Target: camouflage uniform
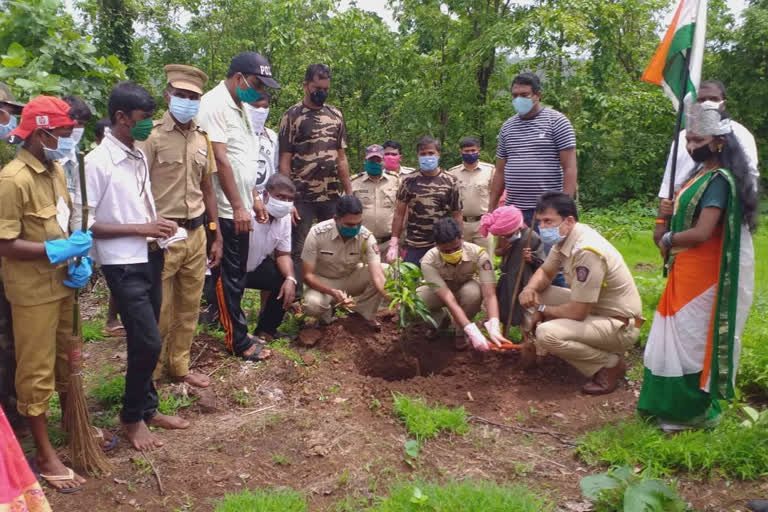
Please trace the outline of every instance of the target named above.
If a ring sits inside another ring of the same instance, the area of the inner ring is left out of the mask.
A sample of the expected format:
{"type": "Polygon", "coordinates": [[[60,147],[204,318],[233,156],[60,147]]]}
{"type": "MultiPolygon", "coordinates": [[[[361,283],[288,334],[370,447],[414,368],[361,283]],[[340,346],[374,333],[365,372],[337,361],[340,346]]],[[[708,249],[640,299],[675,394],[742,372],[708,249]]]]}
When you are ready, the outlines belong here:
{"type": "Polygon", "coordinates": [[[433,235],[433,227],[436,221],[444,217],[451,216],[454,212],[462,210],[462,201],[458,182],[455,178],[443,171],[436,175],[430,176],[420,173],[406,176],[403,181],[398,191],[397,198],[398,202],[404,202],[407,206],[407,216],[405,245],[406,249],[406,261],[416,263],[427,250],[434,246],[433,235]],[[418,258],[411,257],[409,253],[418,253],[418,258]]]}
{"type": "Polygon", "coordinates": [[[281,152],[291,153],[291,177],[297,189],[297,196],[295,206],[301,219],[292,230],[292,256],[295,267],[295,274],[298,280],[297,295],[302,293],[303,281],[301,275],[301,257],[304,241],[314,221],[320,222],[334,217],[336,202],[341,193],[341,185],[338,178],[338,150],[347,148],[347,136],[344,118],[340,110],[330,105],[326,105],[316,110],[306,107],[302,101],[288,109],[281,118],[279,133],[279,147],[281,152]]]}

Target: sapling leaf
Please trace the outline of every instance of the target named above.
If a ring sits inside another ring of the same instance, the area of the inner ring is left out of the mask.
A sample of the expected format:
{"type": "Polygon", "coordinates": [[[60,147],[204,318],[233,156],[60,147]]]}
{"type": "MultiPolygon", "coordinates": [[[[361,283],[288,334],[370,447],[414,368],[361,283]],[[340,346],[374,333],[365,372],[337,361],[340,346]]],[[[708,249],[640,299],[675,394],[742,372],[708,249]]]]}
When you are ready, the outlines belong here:
{"type": "Polygon", "coordinates": [[[407,440],[404,444],[405,453],[411,458],[415,458],[419,456],[420,450],[420,446],[419,441],[415,440],[407,440]]]}
{"type": "Polygon", "coordinates": [[[622,486],[622,482],[608,474],[604,473],[605,474],[591,475],[582,478],[579,485],[585,497],[593,501],[597,501],[599,499],[602,492],[609,489],[615,489],[622,486]]]}

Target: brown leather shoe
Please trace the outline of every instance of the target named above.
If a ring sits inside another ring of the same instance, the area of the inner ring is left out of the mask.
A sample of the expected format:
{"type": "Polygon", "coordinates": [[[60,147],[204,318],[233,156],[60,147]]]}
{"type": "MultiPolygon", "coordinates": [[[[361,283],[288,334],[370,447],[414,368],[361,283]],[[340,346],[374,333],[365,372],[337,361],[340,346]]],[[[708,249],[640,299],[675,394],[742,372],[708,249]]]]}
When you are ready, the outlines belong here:
{"type": "Polygon", "coordinates": [[[582,388],[582,393],[593,395],[601,395],[611,393],[617,389],[619,381],[624,378],[626,371],[626,364],[623,357],[619,356],[619,362],[613,367],[604,367],[594,374],[593,379],[582,388]]]}

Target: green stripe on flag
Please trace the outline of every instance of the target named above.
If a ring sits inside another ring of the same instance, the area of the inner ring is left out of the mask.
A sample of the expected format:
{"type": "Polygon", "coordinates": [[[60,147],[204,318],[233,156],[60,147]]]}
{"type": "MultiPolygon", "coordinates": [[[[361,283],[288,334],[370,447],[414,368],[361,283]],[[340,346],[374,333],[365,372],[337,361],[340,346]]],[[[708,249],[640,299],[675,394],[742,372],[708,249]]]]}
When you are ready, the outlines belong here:
{"type": "MultiPolygon", "coordinates": [[[[695,26],[694,22],[681,27],[675,32],[667,54],[667,58],[663,75],[664,81],[674,93],[676,98],[679,98],[682,87],[682,80],[684,72],[685,60],[684,51],[692,49],[695,26]]],[[[687,92],[695,92],[695,88],[689,77],[686,89],[687,92]]]]}

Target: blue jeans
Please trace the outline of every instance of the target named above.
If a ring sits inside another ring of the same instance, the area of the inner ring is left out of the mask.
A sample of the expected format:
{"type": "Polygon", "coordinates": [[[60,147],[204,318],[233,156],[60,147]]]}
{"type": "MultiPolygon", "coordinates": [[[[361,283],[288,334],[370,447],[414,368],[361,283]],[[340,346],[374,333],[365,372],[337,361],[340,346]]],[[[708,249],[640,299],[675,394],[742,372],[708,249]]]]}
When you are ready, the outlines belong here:
{"type": "Polygon", "coordinates": [[[420,262],[423,257],[432,247],[417,248],[405,246],[405,254],[404,261],[407,262],[412,263],[420,267],[420,262]]]}
{"type": "MultiPolygon", "coordinates": [[[[524,223],[529,227],[533,225],[533,220],[535,212],[535,209],[531,208],[532,209],[522,209],[524,223]]],[[[566,288],[568,287],[561,271],[560,271],[552,282],[552,285],[566,288]]],[[[542,242],[542,246],[548,255],[552,247],[551,245],[547,245],[542,242]]],[[[540,232],[537,224],[535,230],[537,234],[540,232]]]]}

